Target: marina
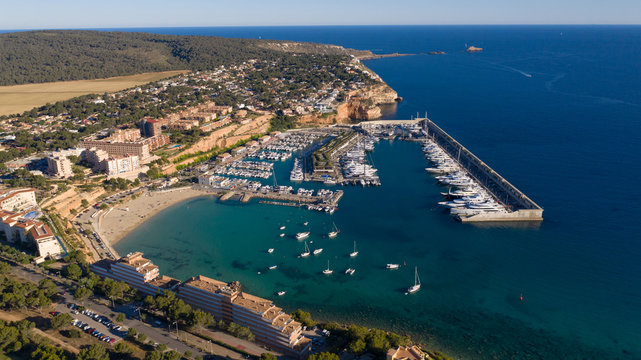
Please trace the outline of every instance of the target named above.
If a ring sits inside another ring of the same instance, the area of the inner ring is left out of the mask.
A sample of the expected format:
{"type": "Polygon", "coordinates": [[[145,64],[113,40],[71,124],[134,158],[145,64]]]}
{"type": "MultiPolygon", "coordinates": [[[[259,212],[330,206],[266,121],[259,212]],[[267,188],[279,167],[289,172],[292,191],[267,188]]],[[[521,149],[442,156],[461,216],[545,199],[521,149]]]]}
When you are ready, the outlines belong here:
{"type": "Polygon", "coordinates": [[[438,203],[449,209],[451,215],[461,222],[501,222],[542,221],[543,209],[487,165],[428,118],[419,118],[411,120],[397,120],[364,122],[359,125],[370,134],[392,138],[398,136],[410,140],[422,142],[424,153],[433,166],[425,169],[428,173],[435,175],[438,183],[449,187],[448,192],[441,194],[452,201],[438,203]]]}

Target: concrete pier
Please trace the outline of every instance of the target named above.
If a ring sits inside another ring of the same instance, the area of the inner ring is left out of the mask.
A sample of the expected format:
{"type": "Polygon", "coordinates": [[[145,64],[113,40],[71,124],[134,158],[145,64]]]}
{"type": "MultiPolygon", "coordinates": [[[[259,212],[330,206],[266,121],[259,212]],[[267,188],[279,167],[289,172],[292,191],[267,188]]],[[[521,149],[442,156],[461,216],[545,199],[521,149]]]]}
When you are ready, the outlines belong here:
{"type": "Polygon", "coordinates": [[[411,120],[384,120],[363,122],[357,125],[365,130],[382,125],[419,125],[423,130],[428,138],[432,140],[457,162],[462,168],[494,197],[497,201],[505,206],[508,211],[497,213],[484,213],[467,216],[458,216],[458,220],[465,222],[489,222],[512,221],[542,221],[543,209],[462,145],[428,118],[419,118],[411,120]]]}

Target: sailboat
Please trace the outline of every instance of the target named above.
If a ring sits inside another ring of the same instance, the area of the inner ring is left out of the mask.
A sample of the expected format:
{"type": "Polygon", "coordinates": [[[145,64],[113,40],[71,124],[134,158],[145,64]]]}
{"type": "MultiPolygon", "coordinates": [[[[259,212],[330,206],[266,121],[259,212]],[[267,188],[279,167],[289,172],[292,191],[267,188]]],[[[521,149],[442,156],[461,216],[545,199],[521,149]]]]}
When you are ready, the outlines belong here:
{"type": "Polygon", "coordinates": [[[407,292],[411,294],[417,292],[419,289],[420,291],[421,284],[419,276],[418,277],[417,267],[415,267],[415,284],[407,289],[407,292]]]}
{"type": "Polygon", "coordinates": [[[358,254],[358,252],[356,248],[356,244],[354,240],[354,251],[348,255],[351,257],[356,257],[358,254]]]}
{"type": "Polygon", "coordinates": [[[328,265],[327,269],[323,270],[323,274],[327,275],[331,275],[333,272],[334,271],[330,269],[329,264],[329,259],[328,261],[328,265]]]}
{"type": "Polygon", "coordinates": [[[306,257],[310,255],[310,251],[308,246],[306,241],[304,247],[304,252],[300,254],[300,257],[306,257]]]}
{"type": "Polygon", "coordinates": [[[328,233],[328,237],[331,238],[335,238],[338,234],[340,231],[336,226],[334,222],[333,225],[333,229],[332,231],[328,233]]]}

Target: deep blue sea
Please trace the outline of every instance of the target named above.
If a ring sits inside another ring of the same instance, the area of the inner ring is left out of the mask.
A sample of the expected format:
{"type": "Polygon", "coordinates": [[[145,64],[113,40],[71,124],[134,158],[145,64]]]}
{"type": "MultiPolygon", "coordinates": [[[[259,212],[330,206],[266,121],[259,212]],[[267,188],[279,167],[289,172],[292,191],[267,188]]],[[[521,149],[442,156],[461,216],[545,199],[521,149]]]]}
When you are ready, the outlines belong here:
{"type": "MultiPolygon", "coordinates": [[[[160,33],[310,41],[371,50],[377,53],[400,52],[418,55],[365,62],[405,99],[386,117],[403,119],[427,112],[428,116],[545,209],[541,226],[490,228],[456,223],[436,206],[441,188],[422,170],[426,165],[418,145],[404,142],[380,142],[372,156],[384,186],[377,188],[347,188],[339,210],[332,216],[296,209],[258,204],[219,203],[210,197],[193,200],[168,208],[135,231],[116,246],[121,253],[142,249],[166,274],[183,279],[198,273],[226,280],[241,280],[249,291],[272,299],[289,310],[303,308],[319,318],[375,325],[405,333],[459,358],[542,359],[641,359],[641,103],[641,26],[357,26],[353,27],[276,27],[119,29],[160,33]],[[286,223],[288,235],[304,229],[303,221],[310,221],[312,246],[326,249],[317,259],[296,259],[303,245],[290,237],[278,238],[279,226],[286,223]],[[413,266],[418,266],[423,283],[421,292],[406,297],[401,290],[413,282],[413,266]],[[333,220],[342,231],[336,240],[323,239],[333,220]],[[408,266],[394,273],[383,269],[385,262],[405,262],[408,266]],[[336,272],[331,278],[318,275],[329,259],[336,272]],[[346,256],[356,240],[361,254],[354,260],[346,256]],[[484,48],[484,52],[469,54],[463,51],[466,44],[484,48]],[[358,270],[351,279],[341,273],[348,265],[358,270]],[[446,51],[446,56],[423,55],[430,51],[446,51]],[[278,263],[279,269],[266,274],[265,267],[278,263]],[[277,290],[288,290],[287,296],[273,297],[277,290]],[[269,246],[277,249],[271,256],[264,253],[269,246]]],[[[291,162],[276,165],[277,176],[285,183],[291,162]]]]}

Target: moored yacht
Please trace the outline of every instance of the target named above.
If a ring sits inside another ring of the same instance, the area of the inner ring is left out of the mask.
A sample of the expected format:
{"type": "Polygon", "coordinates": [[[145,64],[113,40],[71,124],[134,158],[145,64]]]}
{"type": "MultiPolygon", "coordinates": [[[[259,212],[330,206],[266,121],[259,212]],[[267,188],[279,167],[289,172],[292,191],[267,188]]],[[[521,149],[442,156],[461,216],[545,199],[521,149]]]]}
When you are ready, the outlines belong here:
{"type": "Polygon", "coordinates": [[[270,248],[266,251],[271,254],[272,253],[274,252],[274,248],[270,248]]]}
{"type": "Polygon", "coordinates": [[[328,259],[328,264],[327,269],[323,270],[322,274],[329,275],[333,273],[333,269],[332,271],[329,266],[329,261],[328,259]]]}
{"type": "Polygon", "coordinates": [[[319,249],[315,249],[313,252],[313,255],[317,255],[323,252],[323,248],[317,248],[319,249]]]}
{"type": "Polygon", "coordinates": [[[328,237],[331,238],[335,238],[338,234],[340,231],[336,226],[334,222],[333,225],[333,229],[332,231],[328,233],[328,237]]]}
{"type": "Polygon", "coordinates": [[[296,234],[296,239],[298,240],[302,240],[310,236],[310,232],[301,232],[296,234]]]}
{"type": "Polygon", "coordinates": [[[415,281],[414,285],[409,287],[407,290],[408,293],[414,293],[420,290],[421,284],[419,276],[418,277],[417,267],[415,267],[415,281]]]}
{"type": "Polygon", "coordinates": [[[352,252],[348,255],[351,257],[356,257],[358,254],[358,252],[356,248],[356,243],[354,240],[354,247],[353,252],[352,252]]]}
{"type": "Polygon", "coordinates": [[[345,272],[346,275],[353,275],[355,273],[355,269],[351,268],[348,268],[345,272]]]}
{"type": "Polygon", "coordinates": [[[388,269],[398,269],[400,265],[398,264],[387,264],[386,267],[388,269]]]}
{"type": "Polygon", "coordinates": [[[304,252],[300,254],[300,257],[306,257],[310,255],[310,251],[308,246],[307,243],[308,242],[305,242],[304,247],[304,252]]]}

